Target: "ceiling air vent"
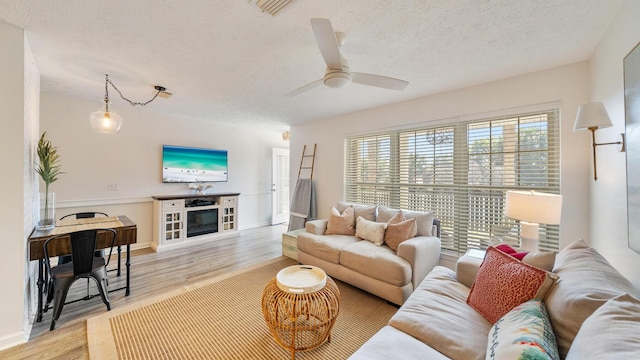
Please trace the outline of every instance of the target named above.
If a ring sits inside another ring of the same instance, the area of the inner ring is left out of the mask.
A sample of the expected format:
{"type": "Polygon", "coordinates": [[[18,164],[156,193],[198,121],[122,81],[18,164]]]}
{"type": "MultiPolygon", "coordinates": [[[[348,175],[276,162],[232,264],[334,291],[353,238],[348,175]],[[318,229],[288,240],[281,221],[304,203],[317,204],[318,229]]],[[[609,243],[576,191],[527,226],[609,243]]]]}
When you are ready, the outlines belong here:
{"type": "Polygon", "coordinates": [[[251,0],[249,1],[253,3],[255,1],[255,5],[260,8],[264,12],[266,12],[273,16],[281,10],[286,6],[294,0],[251,0]]]}

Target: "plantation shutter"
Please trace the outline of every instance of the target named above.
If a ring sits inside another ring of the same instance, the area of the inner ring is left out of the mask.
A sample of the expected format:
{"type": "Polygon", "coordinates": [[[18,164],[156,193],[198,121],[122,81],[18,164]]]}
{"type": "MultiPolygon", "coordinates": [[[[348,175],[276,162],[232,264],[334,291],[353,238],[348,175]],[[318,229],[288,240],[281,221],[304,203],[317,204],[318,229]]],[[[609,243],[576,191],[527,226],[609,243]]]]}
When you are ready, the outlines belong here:
{"type": "MultiPolygon", "coordinates": [[[[504,203],[506,190],[533,190],[559,194],[559,111],[555,109],[495,118],[469,121],[448,125],[396,131],[380,134],[347,138],[345,199],[356,203],[385,205],[409,210],[432,211],[441,222],[442,249],[444,253],[462,254],[469,248],[485,248],[493,237],[518,245],[520,231],[518,222],[504,216],[504,203]]],[[[540,224],[540,250],[557,250],[559,243],[559,225],[540,224]]]]}
{"type": "Polygon", "coordinates": [[[392,134],[378,134],[359,137],[354,137],[347,140],[345,145],[346,167],[346,192],[345,196],[348,201],[363,204],[372,204],[393,206],[394,180],[395,172],[393,160],[396,155],[392,145],[392,134]]]}

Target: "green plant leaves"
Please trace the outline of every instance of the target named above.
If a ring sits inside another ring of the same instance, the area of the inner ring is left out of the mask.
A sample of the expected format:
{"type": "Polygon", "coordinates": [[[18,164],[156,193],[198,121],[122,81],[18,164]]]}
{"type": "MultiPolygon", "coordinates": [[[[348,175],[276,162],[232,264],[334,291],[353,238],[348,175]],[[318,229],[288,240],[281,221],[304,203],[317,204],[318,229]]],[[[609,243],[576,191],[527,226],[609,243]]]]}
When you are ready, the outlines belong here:
{"type": "Polygon", "coordinates": [[[56,147],[53,146],[46,136],[46,131],[42,133],[42,134],[39,140],[37,148],[37,153],[39,160],[39,164],[36,164],[36,168],[35,170],[41,177],[47,187],[58,179],[58,175],[62,174],[61,169],[61,165],[59,164],[60,158],[56,147]]]}

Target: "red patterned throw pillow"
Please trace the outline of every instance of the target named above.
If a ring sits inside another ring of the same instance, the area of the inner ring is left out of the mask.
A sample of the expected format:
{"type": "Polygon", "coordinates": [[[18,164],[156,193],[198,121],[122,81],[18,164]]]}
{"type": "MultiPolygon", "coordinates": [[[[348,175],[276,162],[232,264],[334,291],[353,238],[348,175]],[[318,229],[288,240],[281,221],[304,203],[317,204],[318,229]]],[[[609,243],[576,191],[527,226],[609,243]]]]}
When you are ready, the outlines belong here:
{"type": "Polygon", "coordinates": [[[493,323],[517,306],[531,299],[538,299],[542,300],[558,278],[555,274],[539,269],[524,263],[505,253],[493,247],[489,247],[483,262],[479,269],[467,301],[469,305],[485,317],[489,321],[493,323]]]}
{"type": "Polygon", "coordinates": [[[514,249],[510,246],[506,244],[502,244],[496,246],[497,249],[502,251],[507,254],[508,254],[521,261],[522,261],[524,257],[529,253],[527,252],[521,252],[519,253],[514,249]]]}

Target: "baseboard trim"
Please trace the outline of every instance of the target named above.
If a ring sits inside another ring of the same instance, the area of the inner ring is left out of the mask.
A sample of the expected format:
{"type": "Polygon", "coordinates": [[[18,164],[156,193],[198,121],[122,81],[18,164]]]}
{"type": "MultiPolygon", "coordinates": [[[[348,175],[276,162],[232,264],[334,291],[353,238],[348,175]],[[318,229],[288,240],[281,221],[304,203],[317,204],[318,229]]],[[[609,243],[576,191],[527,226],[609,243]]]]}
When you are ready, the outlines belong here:
{"type": "Polygon", "coordinates": [[[15,333],[9,334],[1,338],[0,339],[0,351],[3,350],[22,344],[27,342],[27,340],[24,333],[22,332],[17,332],[15,333]]]}

